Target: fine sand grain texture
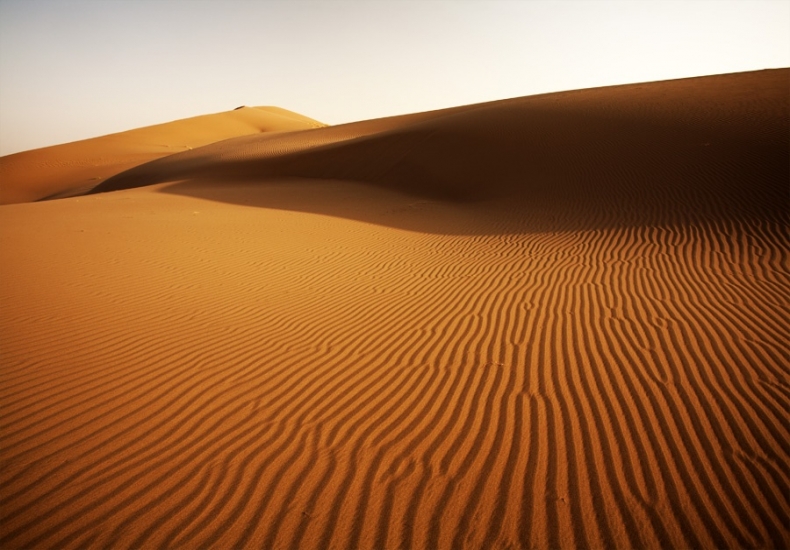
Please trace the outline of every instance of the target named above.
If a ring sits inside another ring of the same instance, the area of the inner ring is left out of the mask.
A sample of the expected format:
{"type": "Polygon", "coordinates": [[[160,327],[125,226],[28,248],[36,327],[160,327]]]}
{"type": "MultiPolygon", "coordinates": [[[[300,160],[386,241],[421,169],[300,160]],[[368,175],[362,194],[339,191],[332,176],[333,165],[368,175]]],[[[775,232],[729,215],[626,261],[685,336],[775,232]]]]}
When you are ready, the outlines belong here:
{"type": "Polygon", "coordinates": [[[152,161],[104,180],[85,196],[0,207],[0,547],[5,548],[787,548],[790,544],[790,173],[790,71],[784,69],[549,94],[319,129],[237,137],[152,161]]]}

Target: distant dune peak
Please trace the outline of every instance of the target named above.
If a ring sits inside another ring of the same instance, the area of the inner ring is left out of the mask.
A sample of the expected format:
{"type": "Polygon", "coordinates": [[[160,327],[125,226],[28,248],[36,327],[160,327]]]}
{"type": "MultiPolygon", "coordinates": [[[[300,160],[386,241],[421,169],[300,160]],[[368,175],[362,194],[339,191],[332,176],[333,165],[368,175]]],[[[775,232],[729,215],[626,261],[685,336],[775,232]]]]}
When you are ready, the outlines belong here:
{"type": "Polygon", "coordinates": [[[106,179],[141,164],[176,153],[235,137],[274,132],[287,132],[324,127],[323,123],[288,110],[276,107],[242,107],[230,111],[198,116],[79,141],[8,155],[0,158],[0,204],[20,203],[52,198],[60,198],[84,194],[106,179]]]}

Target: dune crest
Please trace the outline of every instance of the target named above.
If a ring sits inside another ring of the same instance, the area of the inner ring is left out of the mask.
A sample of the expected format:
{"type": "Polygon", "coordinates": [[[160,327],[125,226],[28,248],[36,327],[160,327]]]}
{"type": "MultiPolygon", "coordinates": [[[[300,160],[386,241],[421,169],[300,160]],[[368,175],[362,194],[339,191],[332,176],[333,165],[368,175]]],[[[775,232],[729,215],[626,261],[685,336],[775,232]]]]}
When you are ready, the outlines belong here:
{"type": "Polygon", "coordinates": [[[155,160],[110,178],[83,197],[0,206],[0,548],[787,548],[790,544],[790,346],[789,69],[551,94],[303,131],[241,136],[155,160]]]}
{"type": "Polygon", "coordinates": [[[641,223],[662,223],[688,219],[718,208],[737,216],[751,209],[760,217],[764,208],[774,209],[772,216],[781,216],[789,205],[786,190],[788,128],[786,122],[787,71],[777,70],[548,94],[340,126],[284,136],[253,135],[208,145],[123,172],[96,186],[95,193],[174,181],[226,180],[251,181],[282,177],[356,181],[428,198],[471,201],[498,198],[533,201],[555,196],[600,203],[601,209],[616,202],[620,208],[632,210],[641,223]],[[688,184],[688,179],[720,179],[714,195],[688,184]],[[639,192],[634,194],[634,178],[640,179],[639,192]]]}
{"type": "Polygon", "coordinates": [[[82,194],[110,176],[151,160],[233,137],[251,134],[300,130],[325,126],[321,123],[278,107],[245,107],[231,111],[194,117],[80,141],[33,150],[0,157],[0,204],[9,204],[82,194]]]}

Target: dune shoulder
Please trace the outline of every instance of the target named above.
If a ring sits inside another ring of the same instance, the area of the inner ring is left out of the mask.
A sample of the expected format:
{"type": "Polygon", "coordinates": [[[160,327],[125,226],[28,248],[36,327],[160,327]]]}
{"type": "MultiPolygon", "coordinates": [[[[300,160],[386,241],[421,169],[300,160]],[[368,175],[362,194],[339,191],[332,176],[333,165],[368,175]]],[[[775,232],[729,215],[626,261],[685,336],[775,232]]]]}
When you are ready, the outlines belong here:
{"type": "Polygon", "coordinates": [[[241,136],[169,156],[118,174],[93,188],[93,192],[115,191],[163,183],[175,183],[167,192],[222,194],[230,181],[254,182],[263,187],[276,178],[351,181],[420,198],[467,202],[497,199],[526,208],[533,221],[537,210],[556,210],[549,218],[583,221],[585,225],[643,224],[685,223],[703,218],[731,219],[746,216],[783,218],[787,208],[788,148],[788,69],[720,75],[544,94],[322,128],[314,131],[241,136]],[[573,207],[595,214],[568,216],[573,207]]]}
{"type": "Polygon", "coordinates": [[[198,116],[83,140],[22,152],[0,157],[0,204],[13,204],[82,194],[111,176],[155,159],[238,136],[275,132],[285,132],[323,127],[323,123],[279,107],[263,106],[259,107],[244,107],[224,112],[198,116]]]}

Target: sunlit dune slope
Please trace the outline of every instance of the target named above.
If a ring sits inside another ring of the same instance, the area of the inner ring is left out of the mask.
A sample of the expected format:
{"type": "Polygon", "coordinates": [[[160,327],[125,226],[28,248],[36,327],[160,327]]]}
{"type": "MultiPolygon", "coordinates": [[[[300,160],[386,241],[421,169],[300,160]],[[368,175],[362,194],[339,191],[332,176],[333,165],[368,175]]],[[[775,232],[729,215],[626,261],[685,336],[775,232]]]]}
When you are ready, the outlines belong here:
{"type": "Polygon", "coordinates": [[[145,548],[421,549],[646,548],[790,548],[790,210],[788,206],[790,71],[783,69],[551,94],[310,130],[242,136],[152,161],[103,181],[90,195],[0,207],[0,547],[12,549],[145,548]]]}
{"type": "Polygon", "coordinates": [[[0,157],[0,204],[27,202],[49,197],[79,194],[95,186],[108,177],[150,160],[229,138],[251,134],[299,130],[324,126],[321,123],[289,111],[275,107],[243,107],[232,111],[194,117],[85,140],[28,151],[0,157]]]}

